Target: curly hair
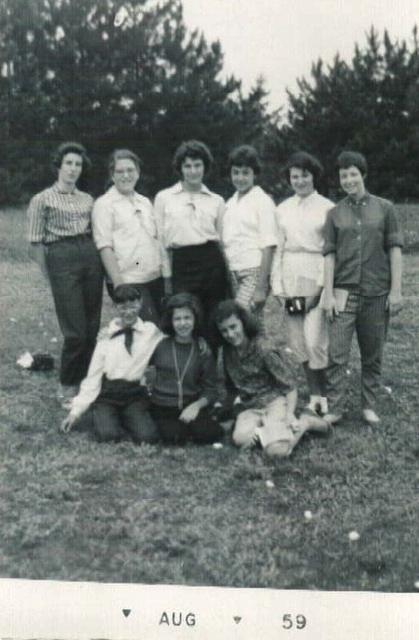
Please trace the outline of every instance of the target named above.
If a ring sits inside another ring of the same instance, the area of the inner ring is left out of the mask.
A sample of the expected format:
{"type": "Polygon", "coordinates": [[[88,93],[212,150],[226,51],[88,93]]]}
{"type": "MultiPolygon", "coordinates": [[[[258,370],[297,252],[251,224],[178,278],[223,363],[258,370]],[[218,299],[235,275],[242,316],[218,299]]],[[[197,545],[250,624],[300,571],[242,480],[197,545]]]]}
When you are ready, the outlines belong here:
{"type": "Polygon", "coordinates": [[[52,158],[52,166],[56,169],[60,169],[64,158],[67,154],[72,153],[76,154],[82,157],[83,169],[89,168],[91,166],[91,162],[88,156],[85,148],[82,144],[75,142],[69,142],[65,142],[59,145],[57,149],[54,152],[52,158]]]}
{"type": "Polygon", "coordinates": [[[233,166],[238,167],[250,167],[253,171],[255,175],[259,175],[261,171],[261,162],[257,151],[252,145],[240,145],[232,150],[229,156],[228,163],[228,167],[230,171],[233,166]]]}
{"type": "Polygon", "coordinates": [[[260,329],[256,318],[249,313],[246,309],[233,299],[229,299],[220,302],[215,309],[211,318],[211,332],[219,345],[227,344],[220,331],[219,326],[223,321],[233,316],[237,317],[241,322],[243,326],[244,332],[247,338],[251,338],[256,337],[259,333],[260,329]]]}
{"type": "Polygon", "coordinates": [[[200,336],[202,332],[203,317],[201,305],[197,297],[192,294],[186,292],[182,292],[171,296],[167,302],[161,319],[160,326],[161,330],[165,333],[172,336],[175,334],[173,326],[173,314],[176,309],[185,308],[189,309],[192,313],[194,317],[194,323],[193,336],[200,336]]]}
{"type": "Polygon", "coordinates": [[[289,184],[290,184],[290,172],[292,168],[297,168],[312,174],[313,178],[313,184],[315,188],[318,188],[319,183],[324,171],[323,166],[317,158],[309,153],[304,151],[299,151],[292,154],[288,159],[285,168],[286,177],[289,184]]]}
{"type": "Polygon", "coordinates": [[[195,140],[188,140],[190,141],[182,142],[176,151],[173,158],[173,167],[176,173],[180,176],[182,175],[181,169],[182,165],[186,158],[202,160],[204,164],[205,174],[209,172],[213,163],[213,157],[207,145],[201,141],[195,140]]]}
{"type": "Polygon", "coordinates": [[[128,149],[116,149],[110,154],[108,162],[108,169],[110,178],[112,178],[115,168],[116,164],[118,160],[131,160],[134,164],[138,172],[140,173],[141,165],[141,161],[137,154],[128,149]]]}
{"type": "Polygon", "coordinates": [[[340,153],[337,159],[337,165],[338,169],[347,169],[352,166],[355,166],[360,172],[364,178],[367,174],[368,170],[368,166],[367,161],[365,157],[362,153],[349,150],[347,150],[340,153]]]}

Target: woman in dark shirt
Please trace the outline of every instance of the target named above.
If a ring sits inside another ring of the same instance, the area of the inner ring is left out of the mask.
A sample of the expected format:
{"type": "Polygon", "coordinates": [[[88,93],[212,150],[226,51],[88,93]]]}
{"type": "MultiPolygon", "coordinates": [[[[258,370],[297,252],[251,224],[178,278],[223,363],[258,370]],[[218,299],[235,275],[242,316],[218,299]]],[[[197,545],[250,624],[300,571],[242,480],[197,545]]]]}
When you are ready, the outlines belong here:
{"type": "Polygon", "coordinates": [[[345,150],[338,158],[339,177],[341,186],[347,195],[328,214],[325,230],[325,262],[324,307],[330,320],[329,331],[329,366],[327,370],[329,413],[326,417],[332,424],[338,422],[343,415],[347,376],[346,372],[353,334],[356,330],[361,357],[362,377],[361,395],[363,420],[371,424],[377,424],[380,420],[376,412],[377,394],[380,378],[383,352],[389,316],[398,313],[402,307],[401,284],[402,263],[401,250],[403,242],[400,228],[393,205],[388,201],[368,193],[364,183],[367,172],[367,161],[361,153],[345,150]]]}
{"type": "Polygon", "coordinates": [[[150,361],[153,368],[149,374],[154,375],[151,398],[151,414],[164,441],[172,443],[183,443],[189,438],[198,443],[206,443],[213,442],[221,437],[223,430],[208,412],[208,408],[216,398],[216,371],[214,359],[208,349],[204,350],[199,340],[201,329],[201,310],[197,297],[187,293],[179,293],[169,299],[160,327],[169,336],[162,340],[156,348],[150,361]]]}
{"type": "Polygon", "coordinates": [[[234,300],[227,300],[219,304],[214,315],[214,322],[222,347],[227,389],[234,398],[233,405],[237,417],[233,432],[233,441],[237,446],[248,447],[259,441],[267,454],[282,457],[289,456],[305,432],[309,430],[324,432],[328,431],[327,423],[312,412],[303,413],[298,420],[295,414],[297,402],[297,391],[292,373],[292,367],[283,353],[277,349],[270,348],[258,340],[258,328],[252,316],[234,300]]]}

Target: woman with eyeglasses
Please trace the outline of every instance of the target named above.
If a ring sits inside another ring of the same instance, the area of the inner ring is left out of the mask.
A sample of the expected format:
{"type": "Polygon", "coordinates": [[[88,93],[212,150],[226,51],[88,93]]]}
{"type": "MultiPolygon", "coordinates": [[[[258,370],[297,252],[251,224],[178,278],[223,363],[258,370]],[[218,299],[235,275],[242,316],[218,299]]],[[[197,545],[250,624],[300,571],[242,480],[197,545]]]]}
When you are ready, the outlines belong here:
{"type": "Polygon", "coordinates": [[[116,149],[111,155],[109,161],[109,175],[113,184],[104,195],[95,202],[93,210],[93,232],[96,245],[100,253],[107,276],[107,285],[110,296],[113,298],[114,289],[123,283],[135,286],[143,299],[141,315],[142,319],[157,322],[161,312],[162,301],[164,294],[164,251],[159,239],[151,202],[135,190],[140,176],[140,159],[135,153],[127,149],[116,149]]]}

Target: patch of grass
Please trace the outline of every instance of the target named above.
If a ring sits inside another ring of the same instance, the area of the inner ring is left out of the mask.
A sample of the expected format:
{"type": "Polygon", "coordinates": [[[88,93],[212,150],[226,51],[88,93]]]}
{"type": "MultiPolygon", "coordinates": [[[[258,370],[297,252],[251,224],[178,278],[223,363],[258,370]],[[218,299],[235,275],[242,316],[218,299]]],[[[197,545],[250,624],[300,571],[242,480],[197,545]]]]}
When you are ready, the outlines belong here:
{"type": "MultiPolygon", "coordinates": [[[[418,529],[419,443],[417,438],[418,396],[417,340],[419,324],[418,255],[406,257],[405,293],[408,300],[400,318],[392,324],[386,351],[383,382],[392,392],[382,389],[380,397],[383,424],[378,428],[364,427],[359,416],[359,357],[355,352],[350,367],[347,419],[328,437],[306,437],[288,461],[266,460],[260,451],[239,452],[226,442],[224,448],[140,446],[125,442],[115,445],[98,445],[90,439],[88,418],[83,427],[66,437],[57,430],[64,413],[55,400],[56,373],[29,373],[18,369],[14,361],[22,351],[51,351],[58,361],[61,339],[49,290],[34,265],[27,260],[21,210],[10,210],[0,213],[0,229],[11,244],[2,247],[0,265],[2,314],[0,337],[2,356],[0,363],[0,516],[2,524],[0,547],[0,572],[3,577],[127,582],[192,584],[246,587],[411,591],[419,573],[418,529]],[[361,537],[352,543],[347,535],[355,529],[361,537]],[[303,517],[306,509],[313,513],[311,521],[303,517]]],[[[268,306],[268,324],[270,336],[281,341],[281,318],[274,300],[268,306]]],[[[104,312],[105,322],[111,312],[107,302],[104,312]]]]}

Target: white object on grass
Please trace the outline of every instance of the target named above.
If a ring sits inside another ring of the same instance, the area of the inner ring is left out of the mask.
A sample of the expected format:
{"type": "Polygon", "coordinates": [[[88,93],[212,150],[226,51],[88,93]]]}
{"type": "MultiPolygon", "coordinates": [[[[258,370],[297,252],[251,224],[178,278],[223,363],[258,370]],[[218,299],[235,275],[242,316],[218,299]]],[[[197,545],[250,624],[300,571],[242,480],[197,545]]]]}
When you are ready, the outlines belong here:
{"type": "Polygon", "coordinates": [[[306,510],[305,512],[304,510],[304,518],[307,520],[311,520],[313,517],[313,515],[311,511],[310,510],[306,510]]]}
{"type": "Polygon", "coordinates": [[[272,489],[270,488],[275,488],[275,484],[271,480],[267,480],[266,483],[266,487],[272,489]]]}
{"type": "Polygon", "coordinates": [[[52,343],[57,343],[58,341],[59,340],[55,337],[52,337],[50,341],[52,343]]]}
{"type": "Polygon", "coordinates": [[[352,541],[357,541],[360,539],[360,535],[357,531],[353,530],[348,535],[349,540],[352,541]]]}
{"type": "Polygon", "coordinates": [[[221,449],[223,448],[223,444],[219,442],[214,442],[216,443],[212,443],[214,444],[212,445],[214,449],[221,449]]]}
{"type": "Polygon", "coordinates": [[[389,394],[392,394],[392,388],[389,386],[384,386],[384,390],[389,394]]]}
{"type": "Polygon", "coordinates": [[[32,356],[29,351],[28,351],[23,354],[16,360],[17,364],[23,368],[27,369],[31,367],[33,363],[34,360],[32,356]]]}

